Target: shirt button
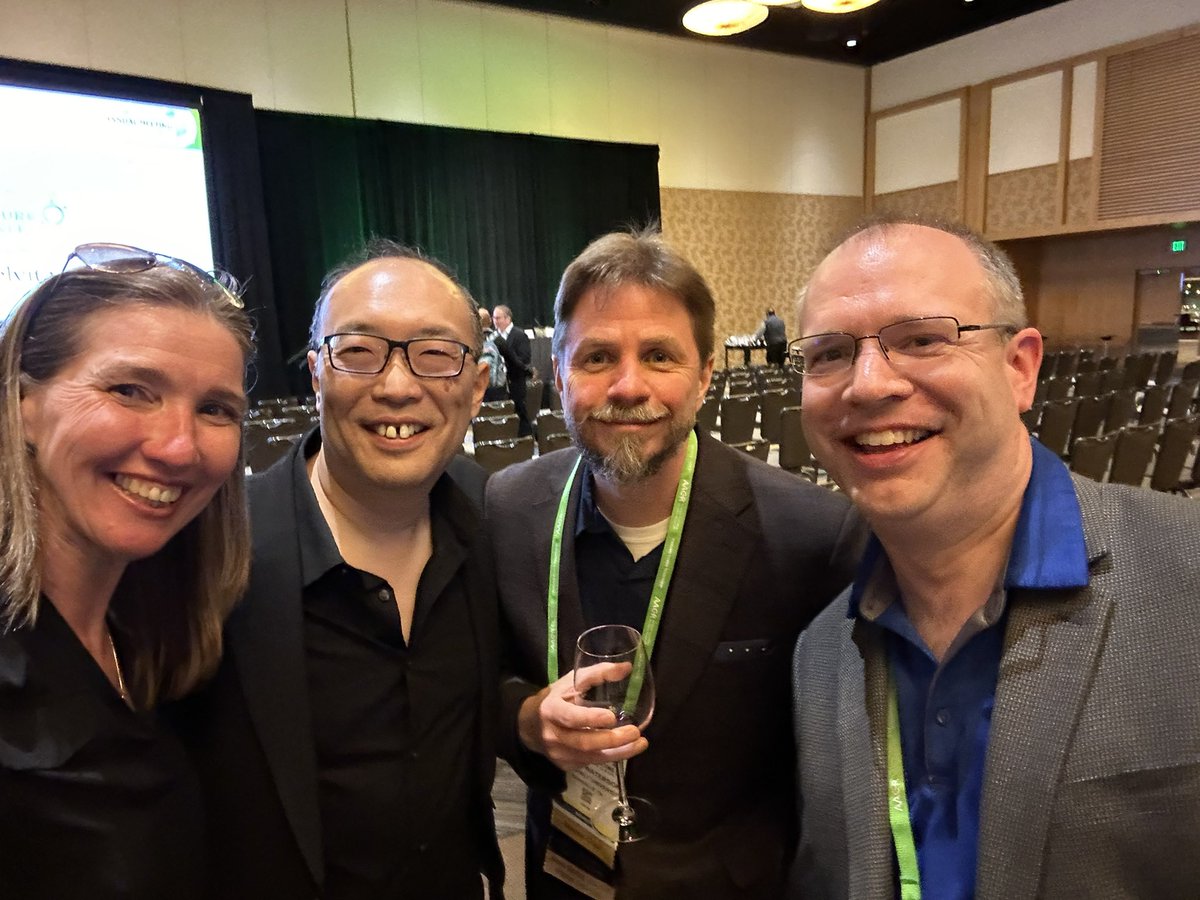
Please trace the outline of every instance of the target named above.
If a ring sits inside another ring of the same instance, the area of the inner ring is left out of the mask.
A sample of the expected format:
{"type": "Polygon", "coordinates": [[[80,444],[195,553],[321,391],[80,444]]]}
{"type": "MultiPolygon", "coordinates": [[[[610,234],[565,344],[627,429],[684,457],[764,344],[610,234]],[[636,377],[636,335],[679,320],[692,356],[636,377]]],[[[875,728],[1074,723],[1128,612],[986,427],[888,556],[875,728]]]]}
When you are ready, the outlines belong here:
{"type": "Polygon", "coordinates": [[[377,596],[378,600],[383,603],[392,602],[393,598],[392,593],[388,588],[383,588],[378,591],[377,596]]]}
{"type": "Polygon", "coordinates": [[[935,717],[936,723],[940,726],[946,726],[949,722],[951,717],[949,711],[944,708],[937,711],[935,717]]]}

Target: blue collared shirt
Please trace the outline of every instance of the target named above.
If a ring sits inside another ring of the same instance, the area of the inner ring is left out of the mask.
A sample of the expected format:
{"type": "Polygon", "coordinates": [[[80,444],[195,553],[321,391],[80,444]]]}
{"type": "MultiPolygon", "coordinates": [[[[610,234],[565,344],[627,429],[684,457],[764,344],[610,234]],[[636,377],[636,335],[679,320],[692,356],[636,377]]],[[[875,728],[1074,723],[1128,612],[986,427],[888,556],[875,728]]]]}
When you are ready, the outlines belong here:
{"type": "Polygon", "coordinates": [[[988,741],[1002,650],[1008,591],[1015,589],[1067,589],[1087,586],[1088,567],[1079,506],[1067,467],[1050,451],[1034,440],[1031,478],[1026,488],[1003,581],[997,584],[984,606],[967,621],[939,665],[906,616],[887,557],[873,535],[852,590],[849,612],[885,629],[888,659],[897,690],[905,779],[923,898],[969,898],[974,896],[980,809],[988,741]]]}

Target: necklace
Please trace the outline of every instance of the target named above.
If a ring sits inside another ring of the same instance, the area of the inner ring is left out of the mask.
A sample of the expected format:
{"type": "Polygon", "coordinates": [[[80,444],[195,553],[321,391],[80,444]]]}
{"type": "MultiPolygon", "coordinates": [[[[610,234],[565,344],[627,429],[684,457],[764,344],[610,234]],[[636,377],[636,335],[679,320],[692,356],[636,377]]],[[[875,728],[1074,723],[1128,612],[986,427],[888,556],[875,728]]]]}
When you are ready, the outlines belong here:
{"type": "Polygon", "coordinates": [[[110,629],[107,633],[111,652],[117,676],[117,685],[119,694],[121,698],[126,704],[130,704],[130,698],[126,686],[119,659],[112,636],[110,629]]]}

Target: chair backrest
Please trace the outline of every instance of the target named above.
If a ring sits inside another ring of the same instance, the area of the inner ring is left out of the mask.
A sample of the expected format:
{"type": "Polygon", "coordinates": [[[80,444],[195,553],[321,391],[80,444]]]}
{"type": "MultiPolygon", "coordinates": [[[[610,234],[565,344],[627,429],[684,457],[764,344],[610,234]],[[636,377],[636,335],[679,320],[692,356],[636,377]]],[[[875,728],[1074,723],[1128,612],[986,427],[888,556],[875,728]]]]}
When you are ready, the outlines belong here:
{"type": "Polygon", "coordinates": [[[475,418],[472,423],[472,430],[473,438],[476,443],[482,443],[490,441],[504,440],[517,437],[519,426],[519,417],[514,414],[501,416],[475,418]]]}
{"type": "Polygon", "coordinates": [[[1021,413],[1021,417],[1022,421],[1029,432],[1036,432],[1040,421],[1042,410],[1044,406],[1044,402],[1034,402],[1029,409],[1021,413]]]}
{"type": "Polygon", "coordinates": [[[1171,380],[1178,357],[1178,351],[1173,350],[1171,351],[1165,351],[1160,353],[1154,373],[1153,378],[1156,384],[1166,384],[1171,380]]]}
{"type": "Polygon", "coordinates": [[[1196,359],[1186,364],[1183,369],[1181,375],[1181,380],[1200,379],[1200,359],[1196,359]]]}
{"type": "Polygon", "coordinates": [[[788,405],[789,391],[785,389],[771,389],[763,392],[760,397],[760,433],[763,439],[772,443],[778,443],[780,430],[780,412],[784,406],[788,405]]]}
{"type": "Polygon", "coordinates": [[[475,461],[489,473],[494,473],[509,465],[533,458],[534,442],[530,435],[509,440],[491,441],[474,444],[475,461]]]}
{"type": "Polygon", "coordinates": [[[502,400],[483,402],[480,407],[479,417],[494,417],[508,415],[515,413],[515,405],[511,399],[506,399],[502,400]]]}
{"type": "Polygon", "coordinates": [[[730,396],[720,403],[720,435],[723,442],[729,444],[746,443],[752,439],[758,408],[758,396],[730,396]]]}
{"type": "Polygon", "coordinates": [[[565,417],[563,411],[543,410],[537,413],[535,429],[538,435],[544,433],[549,434],[562,433],[566,432],[565,417]]]}
{"type": "Polygon", "coordinates": [[[718,414],[720,407],[720,399],[718,395],[709,394],[705,399],[697,414],[697,422],[703,433],[709,434],[716,431],[718,414]]]}
{"type": "Polygon", "coordinates": [[[1076,376],[1074,390],[1075,396],[1084,397],[1095,396],[1101,393],[1100,388],[1103,376],[1099,371],[1090,371],[1092,372],[1081,373],[1076,376]]]}
{"type": "Polygon", "coordinates": [[[1038,432],[1039,441],[1058,456],[1063,457],[1067,455],[1068,443],[1075,418],[1077,407],[1080,401],[1076,398],[1064,399],[1066,400],[1048,401],[1044,406],[1038,432]]]}
{"type": "Polygon", "coordinates": [[[1103,372],[1119,368],[1117,358],[1113,357],[1102,357],[1098,362],[1098,369],[1103,372]]]}
{"type": "Polygon", "coordinates": [[[1072,379],[1069,377],[1052,377],[1047,380],[1047,392],[1046,399],[1052,401],[1065,399],[1069,396],[1072,386],[1072,379]]]}
{"type": "Polygon", "coordinates": [[[1084,396],[1080,397],[1075,419],[1071,434],[1073,440],[1085,437],[1095,437],[1105,422],[1113,397],[1112,393],[1098,396],[1084,396]]]}
{"type": "Polygon", "coordinates": [[[564,449],[571,446],[572,442],[570,436],[565,432],[545,432],[539,431],[537,438],[538,455],[543,455],[560,449],[564,449]]]}
{"type": "Polygon", "coordinates": [[[1109,476],[1110,482],[1141,487],[1153,455],[1158,436],[1158,429],[1154,426],[1131,426],[1121,430],[1118,436],[1111,470],[1109,476]]]}
{"type": "Polygon", "coordinates": [[[788,471],[803,474],[806,469],[812,470],[812,480],[816,481],[817,467],[812,456],[802,429],[800,407],[784,407],[780,414],[780,441],[778,462],[780,467],[788,471]]]}
{"type": "Polygon", "coordinates": [[[1190,416],[1168,422],[1164,428],[1159,442],[1157,454],[1151,476],[1150,489],[1162,491],[1173,491],[1179,488],[1183,469],[1200,425],[1200,416],[1190,416]]]}
{"type": "Polygon", "coordinates": [[[1069,351],[1061,351],[1058,355],[1054,373],[1056,377],[1069,379],[1074,376],[1078,368],[1080,358],[1078,349],[1069,351]]]}
{"type": "Polygon", "coordinates": [[[1114,432],[1098,437],[1081,437],[1073,443],[1070,464],[1071,470],[1086,477],[1102,482],[1107,472],[1114,453],[1118,432],[1114,432]]]}
{"type": "Polygon", "coordinates": [[[1035,404],[1043,403],[1048,399],[1048,395],[1050,384],[1050,378],[1039,379],[1036,384],[1034,399],[1035,404]]]}
{"type": "Polygon", "coordinates": [[[1114,392],[1104,427],[1104,431],[1114,431],[1124,427],[1131,422],[1136,411],[1136,388],[1124,388],[1114,392]]]}
{"type": "Polygon", "coordinates": [[[1119,368],[1110,368],[1106,370],[1102,370],[1102,376],[1099,388],[1099,393],[1109,393],[1123,388],[1124,384],[1124,370],[1119,368]]]}
{"type": "Polygon", "coordinates": [[[1057,364],[1057,354],[1053,353],[1045,353],[1042,358],[1039,368],[1038,377],[1039,381],[1048,379],[1054,375],[1057,364]]]}
{"type": "Polygon", "coordinates": [[[251,474],[264,471],[285,455],[294,443],[300,440],[302,433],[292,433],[286,432],[274,433],[267,429],[254,429],[248,428],[246,432],[245,447],[245,463],[251,474]]]}
{"type": "Polygon", "coordinates": [[[734,445],[737,449],[741,450],[749,455],[766,462],[768,458],[770,447],[770,442],[763,440],[754,440],[747,442],[734,445]]]}
{"type": "Polygon", "coordinates": [[[1139,415],[1138,423],[1142,425],[1155,424],[1162,422],[1170,386],[1166,384],[1157,384],[1146,388],[1142,397],[1142,403],[1139,415]]]}
{"type": "Polygon", "coordinates": [[[544,388],[544,384],[542,380],[538,379],[529,379],[526,383],[526,407],[527,411],[530,416],[536,416],[537,412],[545,407],[544,388]]]}
{"type": "Polygon", "coordinates": [[[1150,380],[1157,362],[1157,354],[1148,352],[1136,355],[1128,355],[1125,360],[1123,382],[1122,387],[1144,388],[1150,380]]]}
{"type": "Polygon", "coordinates": [[[1200,379],[1184,379],[1175,384],[1168,404],[1166,418],[1173,419],[1185,417],[1191,413],[1195,402],[1197,389],[1200,384],[1200,379]]]}

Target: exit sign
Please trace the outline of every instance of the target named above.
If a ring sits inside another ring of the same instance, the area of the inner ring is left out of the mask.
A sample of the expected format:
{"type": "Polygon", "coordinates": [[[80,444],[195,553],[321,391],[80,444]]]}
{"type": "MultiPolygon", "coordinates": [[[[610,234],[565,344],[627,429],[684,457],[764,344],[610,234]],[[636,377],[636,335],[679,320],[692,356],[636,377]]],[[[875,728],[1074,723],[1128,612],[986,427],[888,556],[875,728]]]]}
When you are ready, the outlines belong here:
{"type": "Polygon", "coordinates": [[[1173,240],[1171,244],[1171,252],[1177,253],[1184,252],[1187,248],[1187,240],[1173,240]]]}

